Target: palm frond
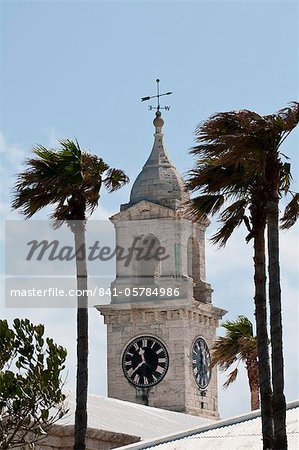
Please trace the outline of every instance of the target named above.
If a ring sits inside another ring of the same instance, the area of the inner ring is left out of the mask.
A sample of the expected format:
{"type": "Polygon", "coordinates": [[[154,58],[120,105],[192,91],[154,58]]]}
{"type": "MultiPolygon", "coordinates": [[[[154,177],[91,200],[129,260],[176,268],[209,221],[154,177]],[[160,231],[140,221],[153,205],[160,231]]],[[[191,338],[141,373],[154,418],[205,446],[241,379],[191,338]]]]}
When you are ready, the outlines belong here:
{"type": "MultiPolygon", "coordinates": [[[[288,194],[292,179],[289,162],[284,164],[280,161],[279,147],[291,131],[299,124],[299,102],[293,102],[287,107],[271,115],[262,116],[254,112],[247,110],[224,112],[214,114],[206,121],[198,125],[195,131],[196,144],[190,151],[196,158],[194,168],[189,171],[186,186],[191,193],[198,193],[203,200],[192,200],[195,214],[213,214],[220,213],[220,220],[221,226],[211,241],[223,247],[235,229],[244,221],[247,228],[250,232],[246,238],[247,242],[255,236],[256,226],[256,218],[264,215],[266,204],[266,195],[274,184],[271,180],[276,172],[280,178],[276,182],[275,186],[279,185],[279,195],[288,194]],[[245,210],[241,207],[237,210],[231,210],[229,206],[225,211],[221,212],[225,202],[234,203],[245,199],[248,203],[249,218],[244,214],[245,210]],[[215,208],[210,196],[223,199],[221,206],[215,202],[215,208]]],[[[282,227],[287,228],[295,223],[298,216],[297,203],[294,199],[287,208],[282,219],[282,227]]]]}
{"type": "Polygon", "coordinates": [[[240,316],[234,321],[226,321],[221,326],[227,330],[226,336],[217,338],[212,348],[212,367],[218,364],[221,371],[226,371],[234,363],[239,360],[245,361],[249,358],[257,358],[257,343],[256,338],[253,334],[253,327],[251,322],[246,316],[240,316]]]}
{"type": "Polygon", "coordinates": [[[212,367],[218,364],[221,371],[225,371],[234,363],[240,358],[238,342],[231,339],[227,337],[219,337],[215,342],[212,348],[212,356],[211,363],[212,367]]]}
{"type": "Polygon", "coordinates": [[[281,221],[281,228],[284,229],[288,229],[293,226],[296,222],[299,216],[299,193],[294,193],[292,199],[286,207],[284,213],[284,214],[280,221],[281,221]]]}
{"type": "Polygon", "coordinates": [[[228,331],[228,335],[231,337],[238,336],[236,337],[242,336],[253,337],[253,327],[252,323],[246,316],[240,315],[239,315],[235,321],[226,321],[220,325],[228,331]]]}
{"type": "Polygon", "coordinates": [[[75,141],[68,139],[63,139],[59,141],[61,148],[58,153],[58,155],[60,154],[62,158],[71,157],[69,158],[74,158],[74,157],[79,161],[81,160],[81,156],[82,154],[80,146],[76,138],[75,141]]]}
{"type": "Polygon", "coordinates": [[[224,222],[234,217],[237,222],[237,226],[243,221],[244,215],[249,202],[246,198],[242,198],[226,208],[221,214],[220,219],[224,222]]]}
{"type": "MultiPolygon", "coordinates": [[[[220,247],[224,247],[229,239],[232,235],[236,228],[239,227],[244,220],[245,212],[245,207],[238,207],[238,209],[232,210],[231,209],[236,204],[234,204],[227,208],[226,208],[220,217],[220,220],[223,224],[218,230],[211,238],[211,240],[214,244],[218,244],[220,247]]],[[[240,203],[240,201],[235,203],[240,203]]]]}
{"type": "Polygon", "coordinates": [[[225,389],[232,383],[236,380],[238,373],[238,368],[235,368],[229,375],[225,383],[223,384],[223,388],[225,389]]]}
{"type": "Polygon", "coordinates": [[[299,122],[299,103],[297,102],[291,102],[289,106],[278,111],[274,118],[275,123],[279,126],[281,132],[285,132],[293,130],[298,124],[299,122]]]}
{"type": "Polygon", "coordinates": [[[54,205],[54,211],[51,216],[57,227],[63,220],[86,220],[86,211],[91,213],[98,204],[102,183],[111,192],[123,186],[128,180],[124,172],[118,169],[112,169],[101,158],[86,151],[82,151],[77,140],[64,139],[59,141],[61,147],[57,150],[49,149],[41,145],[34,146],[33,152],[37,157],[26,160],[27,168],[18,175],[13,194],[12,209],[19,209],[28,219],[47,205],[54,205]]]}
{"type": "Polygon", "coordinates": [[[190,207],[191,217],[195,220],[200,220],[204,217],[209,214],[216,214],[222,206],[224,202],[224,195],[203,195],[194,198],[190,200],[190,207]]]}
{"type": "Polygon", "coordinates": [[[107,170],[107,175],[103,181],[108,192],[113,192],[117,190],[129,182],[129,179],[123,171],[118,169],[112,168],[111,168],[107,170]]]}
{"type": "Polygon", "coordinates": [[[280,190],[285,194],[288,192],[291,184],[292,178],[293,180],[291,173],[291,164],[289,163],[283,163],[285,164],[280,164],[280,190]]]}

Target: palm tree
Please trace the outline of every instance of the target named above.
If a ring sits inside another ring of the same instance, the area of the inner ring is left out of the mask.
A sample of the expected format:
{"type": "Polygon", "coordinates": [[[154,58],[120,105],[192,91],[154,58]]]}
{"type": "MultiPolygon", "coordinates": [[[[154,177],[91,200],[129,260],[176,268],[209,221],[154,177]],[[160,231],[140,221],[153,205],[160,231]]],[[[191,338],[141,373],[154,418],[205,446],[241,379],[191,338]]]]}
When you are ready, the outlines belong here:
{"type": "MultiPolygon", "coordinates": [[[[284,368],[282,331],[281,298],[279,253],[279,202],[281,195],[289,190],[290,178],[290,164],[282,164],[280,146],[299,122],[299,103],[294,103],[291,108],[286,108],[273,115],[263,117],[257,134],[263,143],[266,159],[264,178],[267,202],[266,206],[267,224],[268,259],[269,292],[270,314],[270,329],[272,356],[272,373],[273,395],[272,401],[274,429],[274,449],[287,449],[286,422],[286,400],[284,394],[284,368]]],[[[287,207],[282,221],[285,230],[294,224],[298,216],[299,209],[298,194],[294,194],[293,199],[287,207]]]]}
{"type": "MultiPolygon", "coordinates": [[[[257,350],[257,342],[256,338],[253,334],[253,327],[251,321],[246,317],[242,316],[238,316],[237,320],[224,322],[221,326],[227,330],[226,335],[217,339],[212,348],[212,367],[218,364],[221,371],[226,371],[237,362],[241,361],[245,363],[250,390],[251,398],[251,410],[259,409],[260,405],[259,398],[258,361],[257,350]]],[[[222,385],[226,389],[230,384],[236,380],[238,373],[238,365],[229,375],[226,382],[222,385]]]]}
{"type": "MultiPolygon", "coordinates": [[[[215,114],[203,124],[198,127],[196,131],[198,145],[192,151],[198,158],[195,169],[190,171],[189,186],[190,191],[199,191],[200,195],[192,200],[192,210],[199,219],[203,214],[219,212],[226,201],[232,202],[220,215],[221,227],[212,240],[221,245],[225,244],[235,229],[244,221],[249,231],[247,241],[254,239],[255,287],[255,304],[256,312],[259,369],[264,448],[287,448],[285,425],[285,401],[283,393],[283,366],[281,312],[279,277],[278,232],[278,202],[281,195],[289,192],[290,182],[290,164],[282,162],[279,147],[299,121],[299,103],[295,103],[271,116],[262,116],[247,110],[215,114]],[[265,239],[264,235],[266,223],[268,234],[269,284],[270,322],[272,351],[272,370],[274,410],[272,415],[272,401],[266,320],[266,305],[265,239]],[[272,429],[272,417],[274,424],[274,441],[272,429]]],[[[287,207],[283,219],[283,227],[288,228],[295,222],[298,215],[298,194],[293,194],[293,199],[287,207]]]]}
{"type": "Polygon", "coordinates": [[[27,159],[27,169],[18,175],[14,191],[13,209],[18,209],[28,218],[32,217],[36,212],[49,205],[54,205],[54,211],[51,216],[55,229],[66,222],[74,235],[76,258],[77,286],[78,292],[85,293],[77,296],[77,375],[74,449],[84,450],[87,424],[88,353],[88,319],[87,276],[85,238],[85,224],[88,214],[92,213],[98,204],[102,185],[110,192],[117,190],[129,181],[123,171],[109,167],[100,157],[81,150],[78,142],[66,139],[60,141],[60,150],[48,149],[41,145],[37,145],[32,151],[38,158],[27,159]]]}
{"type": "MultiPolygon", "coordinates": [[[[265,240],[264,236],[266,223],[266,216],[264,210],[265,200],[262,192],[256,189],[252,199],[258,199],[260,203],[254,203],[248,193],[254,185],[246,178],[244,168],[240,163],[237,167],[232,163],[227,162],[223,163],[221,158],[205,152],[210,150],[213,145],[209,143],[193,148],[193,153],[197,155],[202,159],[197,160],[195,169],[190,172],[187,184],[191,192],[200,191],[200,195],[191,200],[191,212],[193,220],[200,220],[204,215],[215,214],[221,210],[220,221],[224,224],[211,240],[223,247],[235,229],[244,221],[249,229],[248,241],[254,236],[254,254],[255,314],[256,318],[259,371],[263,441],[264,449],[271,449],[273,441],[272,409],[271,400],[272,395],[270,365],[268,343],[266,297],[266,273],[265,250],[265,240]],[[232,203],[222,211],[225,201],[232,203]]],[[[210,125],[208,120],[202,127],[202,141],[211,139],[212,130],[208,129],[210,125]]]]}

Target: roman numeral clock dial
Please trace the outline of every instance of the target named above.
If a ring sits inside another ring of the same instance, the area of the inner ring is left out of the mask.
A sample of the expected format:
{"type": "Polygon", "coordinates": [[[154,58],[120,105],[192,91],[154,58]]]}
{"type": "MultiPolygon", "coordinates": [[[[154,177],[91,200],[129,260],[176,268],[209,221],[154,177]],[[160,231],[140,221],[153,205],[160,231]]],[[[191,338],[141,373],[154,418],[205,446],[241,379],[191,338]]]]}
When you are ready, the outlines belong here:
{"type": "Polygon", "coordinates": [[[130,383],[138,387],[151,387],[162,381],[168,369],[169,363],[168,353],[163,343],[159,340],[150,336],[142,336],[131,341],[127,346],[124,351],[122,359],[122,367],[125,376],[130,383]]]}
{"type": "Polygon", "coordinates": [[[206,342],[203,338],[199,337],[193,343],[191,354],[192,356],[192,371],[196,382],[199,388],[202,390],[206,389],[210,381],[211,375],[211,358],[208,346],[206,342]]]}

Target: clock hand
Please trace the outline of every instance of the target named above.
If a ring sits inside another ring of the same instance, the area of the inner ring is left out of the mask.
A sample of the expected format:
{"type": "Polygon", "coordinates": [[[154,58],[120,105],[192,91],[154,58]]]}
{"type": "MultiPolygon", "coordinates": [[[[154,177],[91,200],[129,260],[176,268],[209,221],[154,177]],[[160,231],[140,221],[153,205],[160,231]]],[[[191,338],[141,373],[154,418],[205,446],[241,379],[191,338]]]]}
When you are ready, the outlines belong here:
{"type": "Polygon", "coordinates": [[[145,361],[143,361],[139,363],[136,367],[131,374],[131,377],[144,363],[145,365],[145,361]]]}
{"type": "Polygon", "coordinates": [[[141,357],[141,361],[136,367],[133,371],[131,375],[132,375],[144,364],[146,364],[146,361],[144,355],[145,352],[141,347],[138,352],[141,357]]]}
{"type": "Polygon", "coordinates": [[[141,356],[142,362],[146,362],[145,359],[144,355],[145,351],[141,348],[139,350],[139,355],[141,356]]]}

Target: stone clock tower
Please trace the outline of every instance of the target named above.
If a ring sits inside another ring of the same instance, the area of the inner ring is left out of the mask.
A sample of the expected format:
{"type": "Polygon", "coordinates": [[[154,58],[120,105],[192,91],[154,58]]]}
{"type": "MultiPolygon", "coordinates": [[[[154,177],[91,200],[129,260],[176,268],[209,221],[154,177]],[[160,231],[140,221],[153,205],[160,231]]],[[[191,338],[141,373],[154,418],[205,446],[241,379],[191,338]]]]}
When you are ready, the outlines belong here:
{"type": "Polygon", "coordinates": [[[212,305],[211,300],[212,289],[205,279],[205,230],[209,223],[207,219],[201,222],[194,222],[184,214],[184,205],[188,199],[182,179],[170,159],[164,146],[162,130],[164,122],[158,109],[154,120],[155,138],[152,152],[132,187],[130,202],[121,206],[121,211],[110,218],[115,227],[117,246],[131,252],[131,259],[119,257],[116,264],[116,277],[111,287],[111,304],[96,306],[103,316],[107,325],[108,365],[108,396],[161,408],[212,418],[218,418],[216,369],[210,370],[210,352],[219,320],[226,312],[212,305]]]}

